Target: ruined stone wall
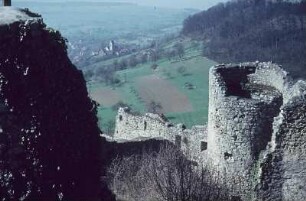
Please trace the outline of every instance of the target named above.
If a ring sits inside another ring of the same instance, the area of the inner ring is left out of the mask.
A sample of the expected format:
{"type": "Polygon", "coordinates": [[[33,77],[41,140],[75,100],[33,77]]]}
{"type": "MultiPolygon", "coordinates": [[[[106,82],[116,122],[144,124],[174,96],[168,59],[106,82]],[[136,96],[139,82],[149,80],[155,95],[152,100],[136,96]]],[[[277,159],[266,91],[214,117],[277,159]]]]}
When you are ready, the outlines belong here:
{"type": "Polygon", "coordinates": [[[247,64],[238,66],[216,66],[210,70],[210,95],[208,130],[209,134],[208,139],[208,154],[211,162],[222,171],[226,180],[230,181],[235,178],[239,184],[235,190],[242,194],[246,195],[245,199],[251,199],[254,195],[249,194],[253,186],[252,182],[260,152],[265,149],[266,146],[271,139],[273,118],[278,115],[280,107],[282,103],[282,95],[276,88],[258,83],[252,83],[248,80],[248,76],[256,72],[256,66],[247,64]]]}
{"type": "Polygon", "coordinates": [[[288,98],[282,107],[280,113],[274,122],[274,131],[270,145],[264,155],[264,157],[261,163],[262,167],[260,171],[260,183],[258,186],[260,187],[259,198],[263,200],[304,200],[306,195],[306,189],[305,185],[306,181],[306,81],[299,81],[295,84],[289,83],[293,87],[287,89],[286,93],[291,94],[291,98],[288,98]]]}
{"type": "Polygon", "coordinates": [[[189,152],[197,161],[200,156],[201,158],[201,146],[203,151],[207,140],[206,126],[195,126],[191,129],[187,129],[183,124],[174,125],[161,116],[156,114],[148,113],[143,116],[134,115],[130,113],[128,108],[119,108],[118,113],[116,119],[116,126],[114,135],[114,139],[118,142],[123,141],[138,141],[155,138],[168,140],[173,143],[180,147],[185,153],[189,152]]]}
{"type": "Polygon", "coordinates": [[[305,181],[305,166],[304,153],[306,140],[304,136],[306,124],[305,115],[305,98],[301,94],[305,93],[305,82],[300,81],[296,84],[288,77],[286,72],[276,65],[269,63],[245,63],[238,65],[221,65],[213,67],[210,71],[210,78],[208,136],[208,160],[213,164],[212,168],[220,170],[225,181],[234,184],[233,190],[245,200],[298,200],[305,195],[305,190],[300,184],[305,181]]]}
{"type": "Polygon", "coordinates": [[[182,124],[174,126],[158,115],[150,114],[143,116],[138,116],[130,114],[127,109],[119,109],[116,123],[115,140],[119,141],[123,139],[132,141],[150,138],[159,138],[168,140],[176,144],[186,153],[191,153],[192,158],[198,162],[205,162],[212,171],[218,173],[220,183],[230,190],[233,195],[238,196],[243,200],[303,200],[306,196],[306,137],[306,82],[301,80],[296,82],[292,80],[288,74],[275,64],[254,62],[235,65],[218,65],[211,68],[209,82],[209,117],[207,131],[201,126],[186,130],[182,124]]]}

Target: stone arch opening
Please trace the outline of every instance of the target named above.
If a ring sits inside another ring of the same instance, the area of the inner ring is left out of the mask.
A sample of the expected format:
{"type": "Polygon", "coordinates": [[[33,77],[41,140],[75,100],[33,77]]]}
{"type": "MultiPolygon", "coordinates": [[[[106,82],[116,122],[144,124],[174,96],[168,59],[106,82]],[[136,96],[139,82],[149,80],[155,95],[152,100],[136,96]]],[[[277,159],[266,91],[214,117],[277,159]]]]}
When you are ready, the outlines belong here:
{"type": "Polygon", "coordinates": [[[180,135],[176,135],[175,138],[175,145],[179,147],[181,147],[181,145],[182,137],[180,135]]]}
{"type": "Polygon", "coordinates": [[[207,142],[201,141],[201,151],[203,151],[207,150],[207,142]]]}
{"type": "Polygon", "coordinates": [[[144,121],[144,132],[147,128],[147,123],[148,122],[144,121]]]}
{"type": "Polygon", "coordinates": [[[190,144],[189,143],[188,139],[186,138],[188,137],[184,137],[183,139],[183,143],[186,145],[190,144]]]}
{"type": "Polygon", "coordinates": [[[122,115],[119,115],[119,121],[122,121],[123,119],[122,115]]]}
{"type": "Polygon", "coordinates": [[[224,154],[224,158],[225,160],[229,160],[233,158],[233,154],[229,153],[230,152],[225,152],[224,154]]]}

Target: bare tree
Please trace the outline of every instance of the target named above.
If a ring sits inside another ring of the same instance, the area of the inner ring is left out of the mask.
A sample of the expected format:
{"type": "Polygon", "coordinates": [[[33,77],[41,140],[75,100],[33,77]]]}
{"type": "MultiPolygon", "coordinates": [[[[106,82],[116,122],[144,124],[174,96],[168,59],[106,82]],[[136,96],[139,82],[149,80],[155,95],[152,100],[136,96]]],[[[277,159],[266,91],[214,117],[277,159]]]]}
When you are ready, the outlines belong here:
{"type": "Polygon", "coordinates": [[[201,166],[191,161],[189,156],[182,154],[179,150],[172,146],[164,146],[161,150],[154,158],[150,158],[150,160],[145,163],[151,165],[147,169],[147,175],[157,188],[157,192],[162,198],[162,200],[171,201],[187,201],[194,200],[192,201],[225,200],[229,200],[226,191],[218,185],[219,176],[219,172],[211,172],[208,167],[201,166]]]}
{"type": "Polygon", "coordinates": [[[153,63],[151,66],[151,68],[152,70],[156,70],[158,66],[156,63],[153,63]]]}
{"type": "Polygon", "coordinates": [[[146,53],[140,56],[142,57],[140,59],[142,64],[146,63],[148,60],[148,55],[146,53]]]}
{"type": "Polygon", "coordinates": [[[133,55],[129,57],[128,60],[128,64],[130,67],[134,67],[138,65],[139,62],[136,56],[134,55],[133,55]]]}
{"type": "Polygon", "coordinates": [[[154,113],[156,114],[161,113],[162,109],[162,107],[161,103],[156,102],[152,100],[148,106],[148,112],[154,113]]]}
{"type": "Polygon", "coordinates": [[[180,58],[182,58],[185,54],[185,49],[182,43],[178,43],[174,45],[175,50],[177,54],[179,57],[180,58]]]}
{"type": "Polygon", "coordinates": [[[177,68],[177,72],[182,75],[186,75],[186,72],[187,70],[185,66],[179,66],[181,67],[177,68]]]}
{"type": "Polygon", "coordinates": [[[220,175],[218,171],[211,171],[207,166],[205,167],[189,160],[190,158],[182,153],[172,145],[168,145],[162,146],[159,152],[149,153],[144,153],[140,156],[132,156],[114,160],[108,171],[109,186],[118,197],[118,199],[126,200],[145,201],[149,200],[166,201],[209,201],[216,200],[220,201],[225,200],[230,200],[226,188],[224,188],[220,185],[220,175]]]}
{"type": "Polygon", "coordinates": [[[119,63],[117,59],[113,60],[113,66],[115,71],[117,71],[119,67],[119,63]]]}

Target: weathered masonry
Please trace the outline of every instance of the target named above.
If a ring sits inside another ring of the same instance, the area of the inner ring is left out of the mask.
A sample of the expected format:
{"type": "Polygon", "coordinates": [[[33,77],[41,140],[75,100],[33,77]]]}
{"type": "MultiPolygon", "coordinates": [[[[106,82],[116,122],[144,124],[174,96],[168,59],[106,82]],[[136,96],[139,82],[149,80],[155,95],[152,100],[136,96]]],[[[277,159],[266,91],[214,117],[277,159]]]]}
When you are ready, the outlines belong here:
{"type": "Polygon", "coordinates": [[[199,153],[205,150],[205,144],[207,144],[207,137],[206,126],[195,126],[190,129],[186,129],[186,127],[182,124],[173,125],[164,117],[157,114],[148,113],[143,116],[134,115],[130,112],[128,108],[119,108],[117,117],[116,118],[116,126],[114,136],[115,141],[139,141],[153,138],[158,139],[167,140],[175,144],[183,150],[186,151],[190,151],[192,156],[194,160],[201,160],[198,158],[202,155],[199,153]]]}
{"type": "Polygon", "coordinates": [[[234,65],[218,65],[211,68],[209,78],[209,113],[207,131],[205,126],[197,126],[189,130],[181,124],[175,126],[156,114],[147,114],[143,116],[136,116],[129,113],[127,109],[119,109],[114,136],[115,140],[143,140],[149,138],[160,138],[168,140],[176,144],[184,151],[188,151],[195,161],[207,163],[212,170],[218,170],[223,184],[231,187],[233,195],[238,196],[243,200],[303,200],[306,196],[306,138],[306,81],[294,81],[277,64],[253,62],[234,65]]]}
{"type": "Polygon", "coordinates": [[[234,182],[234,190],[245,200],[303,200],[306,195],[306,146],[306,81],[293,82],[281,68],[271,63],[244,63],[239,65],[221,65],[211,68],[210,73],[209,112],[207,149],[208,161],[221,171],[226,182],[234,182]]]}

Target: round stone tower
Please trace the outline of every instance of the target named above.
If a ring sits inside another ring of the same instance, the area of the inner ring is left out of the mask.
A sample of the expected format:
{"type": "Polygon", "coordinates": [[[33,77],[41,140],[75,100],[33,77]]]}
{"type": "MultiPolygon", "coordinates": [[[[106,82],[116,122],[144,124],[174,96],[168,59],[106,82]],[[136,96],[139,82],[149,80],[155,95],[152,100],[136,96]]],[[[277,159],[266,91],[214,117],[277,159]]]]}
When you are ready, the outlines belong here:
{"type": "Polygon", "coordinates": [[[250,192],[253,189],[256,182],[255,177],[259,165],[257,162],[261,151],[265,149],[272,136],[272,129],[273,119],[279,114],[283,99],[282,94],[279,90],[265,82],[261,82],[260,79],[256,79],[257,63],[247,63],[239,65],[218,65],[210,69],[209,92],[209,109],[207,153],[211,163],[215,170],[218,170],[224,182],[230,186],[234,191],[242,196],[244,200],[251,200],[253,196],[250,192]]]}

